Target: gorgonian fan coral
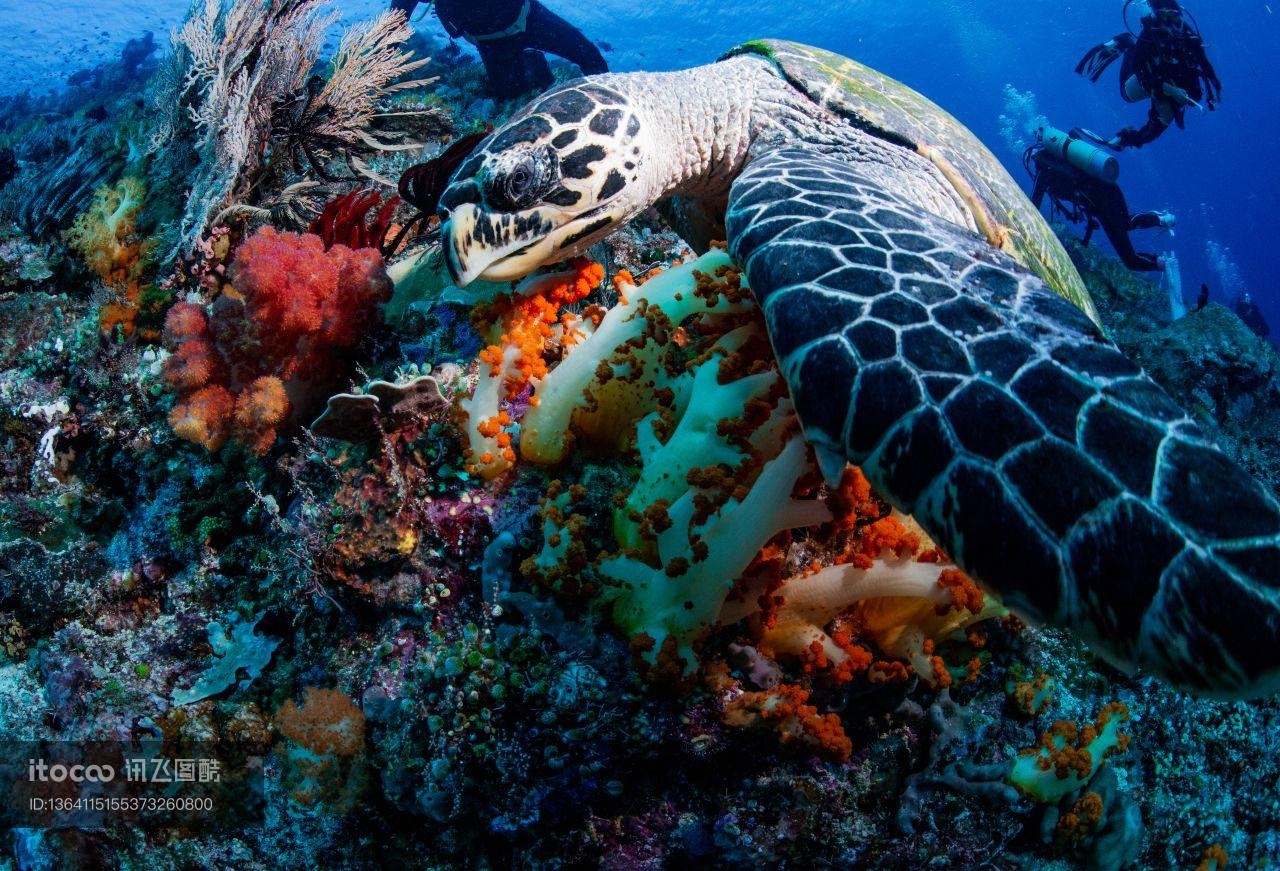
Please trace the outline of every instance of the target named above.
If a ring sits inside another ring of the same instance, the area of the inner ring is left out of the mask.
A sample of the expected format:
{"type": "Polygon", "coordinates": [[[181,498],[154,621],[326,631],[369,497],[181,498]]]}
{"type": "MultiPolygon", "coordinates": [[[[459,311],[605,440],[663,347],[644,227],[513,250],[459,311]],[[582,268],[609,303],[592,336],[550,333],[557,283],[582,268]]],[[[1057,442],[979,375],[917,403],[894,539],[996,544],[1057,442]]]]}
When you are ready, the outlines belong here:
{"type": "Polygon", "coordinates": [[[179,398],[169,417],[176,434],[214,451],[233,437],[258,454],[267,452],[287,422],[313,411],[318,400],[350,373],[345,351],[352,349],[368,334],[377,315],[377,304],[388,298],[391,288],[378,251],[336,245],[327,250],[319,236],[282,233],[265,227],[240,244],[228,274],[231,281],[209,307],[186,301],[173,306],[166,319],[164,337],[173,354],[165,361],[164,380],[179,398]]]}
{"type": "MultiPolygon", "coordinates": [[[[338,17],[324,0],[269,0],[262,2],[208,0],[198,5],[175,39],[174,54],[165,69],[165,83],[156,90],[158,113],[150,144],[156,152],[176,138],[194,138],[198,163],[182,217],[172,229],[175,256],[191,249],[210,226],[211,218],[232,204],[244,202],[272,168],[265,160],[270,142],[301,172],[307,168],[328,179],[327,164],[340,157],[404,147],[371,132],[380,101],[391,93],[428,84],[428,80],[412,80],[407,77],[425,63],[399,47],[412,33],[402,12],[392,11],[345,32],[327,80],[312,75],[320,60],[325,33],[338,17]]],[[[185,175],[188,166],[173,167],[185,175]]]]}

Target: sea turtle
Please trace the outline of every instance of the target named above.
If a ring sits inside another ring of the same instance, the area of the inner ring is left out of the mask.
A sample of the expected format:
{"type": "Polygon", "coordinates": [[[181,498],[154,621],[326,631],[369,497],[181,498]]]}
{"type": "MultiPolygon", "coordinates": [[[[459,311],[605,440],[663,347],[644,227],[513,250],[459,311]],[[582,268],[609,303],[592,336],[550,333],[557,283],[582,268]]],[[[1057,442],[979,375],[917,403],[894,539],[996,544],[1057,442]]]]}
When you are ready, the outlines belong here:
{"type": "Polygon", "coordinates": [[[764,313],[773,346],[805,433],[829,479],[852,460],[894,506],[913,515],[952,557],[1022,616],[1071,628],[1119,666],[1141,665],[1180,687],[1216,696],[1259,695],[1280,687],[1280,502],[1235,463],[1098,329],[1085,286],[1051,231],[995,157],[953,117],[911,89],[847,58],[794,43],[758,40],[738,48],[714,64],[671,73],[610,74],[575,80],[536,99],[480,144],[454,175],[439,203],[446,259],[457,283],[509,280],[582,251],[651,205],[662,202],[693,241],[723,232],[764,313]]]}

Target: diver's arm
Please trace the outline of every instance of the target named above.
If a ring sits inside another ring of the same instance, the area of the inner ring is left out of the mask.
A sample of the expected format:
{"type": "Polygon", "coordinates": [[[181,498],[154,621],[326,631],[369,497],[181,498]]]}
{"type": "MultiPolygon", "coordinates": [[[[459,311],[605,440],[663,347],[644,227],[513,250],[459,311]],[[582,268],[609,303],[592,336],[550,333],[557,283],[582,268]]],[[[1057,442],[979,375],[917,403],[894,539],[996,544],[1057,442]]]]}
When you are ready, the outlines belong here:
{"type": "Polygon", "coordinates": [[[1039,210],[1046,194],[1048,185],[1047,172],[1043,167],[1036,176],[1031,200],[1034,206],[1039,210]]]}
{"type": "Polygon", "coordinates": [[[1164,119],[1154,102],[1148,116],[1147,123],[1140,129],[1127,128],[1119,133],[1109,144],[1116,149],[1139,148],[1153,141],[1161,136],[1170,125],[1170,121],[1164,119]]]}

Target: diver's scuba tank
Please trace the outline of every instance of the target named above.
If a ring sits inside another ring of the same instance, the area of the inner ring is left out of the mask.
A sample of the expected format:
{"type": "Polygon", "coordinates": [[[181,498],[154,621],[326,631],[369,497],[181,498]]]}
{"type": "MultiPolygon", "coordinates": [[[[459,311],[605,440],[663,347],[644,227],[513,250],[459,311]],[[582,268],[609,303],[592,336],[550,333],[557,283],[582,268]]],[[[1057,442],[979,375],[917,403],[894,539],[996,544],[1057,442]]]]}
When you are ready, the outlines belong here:
{"type": "Polygon", "coordinates": [[[1172,320],[1176,321],[1186,314],[1186,309],[1182,293],[1182,278],[1179,263],[1175,252],[1170,251],[1168,254],[1159,256],[1158,261],[1163,271],[1166,288],[1170,300],[1172,320]]]}
{"type": "Polygon", "coordinates": [[[1069,163],[1083,172],[1104,182],[1113,184],[1117,182],[1120,171],[1120,164],[1116,157],[1072,134],[1047,126],[1038,130],[1037,137],[1040,145],[1050,154],[1069,163]]]}

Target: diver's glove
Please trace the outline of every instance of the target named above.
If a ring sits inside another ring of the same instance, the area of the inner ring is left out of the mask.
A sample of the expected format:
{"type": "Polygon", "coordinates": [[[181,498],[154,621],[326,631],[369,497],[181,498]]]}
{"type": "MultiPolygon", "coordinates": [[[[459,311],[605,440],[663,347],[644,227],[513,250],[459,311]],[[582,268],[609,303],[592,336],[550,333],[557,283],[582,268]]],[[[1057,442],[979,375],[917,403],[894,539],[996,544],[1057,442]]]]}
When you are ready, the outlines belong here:
{"type": "Polygon", "coordinates": [[[1175,214],[1169,211],[1157,212],[1160,229],[1167,232],[1171,236],[1176,236],[1175,228],[1177,224],[1177,218],[1175,214]]]}

